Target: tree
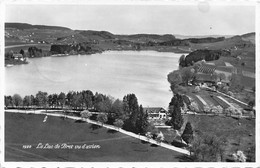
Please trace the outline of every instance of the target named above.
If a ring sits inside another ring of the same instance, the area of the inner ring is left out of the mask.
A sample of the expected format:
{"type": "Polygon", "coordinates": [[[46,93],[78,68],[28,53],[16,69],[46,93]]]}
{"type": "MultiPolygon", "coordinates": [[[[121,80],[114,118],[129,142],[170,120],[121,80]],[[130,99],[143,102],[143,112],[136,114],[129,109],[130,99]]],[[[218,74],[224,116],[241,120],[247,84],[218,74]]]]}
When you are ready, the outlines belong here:
{"type": "Polygon", "coordinates": [[[37,102],[37,105],[40,106],[44,107],[45,109],[47,107],[48,99],[47,95],[48,96],[47,92],[43,92],[39,91],[36,95],[35,97],[37,102]]]}
{"type": "Polygon", "coordinates": [[[72,101],[72,107],[75,108],[76,108],[76,109],[81,107],[82,109],[83,103],[83,97],[81,93],[77,92],[73,92],[72,94],[72,98],[71,103],[72,101]]]}
{"type": "Polygon", "coordinates": [[[115,119],[116,118],[120,119],[125,120],[126,117],[123,109],[123,102],[121,100],[117,99],[113,102],[111,109],[111,113],[112,111],[115,115],[115,119]]]}
{"type": "Polygon", "coordinates": [[[191,125],[190,122],[187,122],[187,123],[184,130],[182,135],[181,136],[184,141],[188,144],[190,144],[193,138],[193,130],[191,125]]]}
{"type": "Polygon", "coordinates": [[[36,96],[31,95],[32,106],[36,106],[37,105],[37,101],[35,97],[36,96]]]}
{"type": "Polygon", "coordinates": [[[22,100],[21,96],[18,94],[14,94],[12,98],[13,102],[13,103],[16,107],[21,106],[23,101],[22,100]]]}
{"type": "Polygon", "coordinates": [[[102,125],[106,122],[107,122],[108,119],[106,114],[98,114],[97,119],[98,121],[102,123],[102,125]]]}
{"type": "Polygon", "coordinates": [[[23,49],[21,49],[19,53],[23,55],[23,57],[25,53],[23,49]]]}
{"type": "Polygon", "coordinates": [[[65,104],[66,104],[70,107],[72,107],[72,106],[73,92],[69,91],[71,92],[68,92],[66,96],[67,100],[65,104]]]}
{"type": "Polygon", "coordinates": [[[233,158],[235,162],[246,162],[247,157],[245,155],[242,151],[238,150],[237,152],[232,154],[233,158]]]}
{"type": "Polygon", "coordinates": [[[175,94],[173,98],[172,98],[170,103],[169,104],[169,110],[171,118],[170,123],[171,127],[172,125],[174,129],[179,130],[182,126],[184,121],[182,116],[181,113],[181,109],[184,105],[182,96],[178,94],[175,94]]]}
{"type": "Polygon", "coordinates": [[[122,128],[122,127],[124,123],[125,122],[121,119],[116,119],[114,123],[113,123],[116,127],[121,128],[122,128]]]}
{"type": "Polygon", "coordinates": [[[5,52],[5,59],[8,60],[14,59],[13,58],[13,51],[12,50],[8,52],[5,52]]]}
{"type": "Polygon", "coordinates": [[[92,114],[87,110],[85,110],[80,113],[80,114],[82,118],[86,118],[86,119],[90,117],[92,114]]]}
{"type": "Polygon", "coordinates": [[[173,92],[175,88],[178,87],[179,84],[182,83],[182,78],[181,74],[179,70],[176,70],[168,74],[167,78],[169,83],[170,83],[171,87],[171,89],[173,92]]]}
{"type": "Polygon", "coordinates": [[[98,111],[103,112],[107,112],[108,114],[111,110],[112,105],[112,101],[108,96],[101,94],[96,93],[95,98],[94,104],[94,108],[98,111]]]}
{"type": "Polygon", "coordinates": [[[248,107],[249,105],[252,109],[255,105],[255,99],[250,100],[248,103],[248,107]]]}
{"type": "Polygon", "coordinates": [[[58,103],[61,107],[62,109],[63,107],[64,106],[66,101],[66,97],[65,93],[61,92],[58,96],[58,103]]]}
{"type": "Polygon", "coordinates": [[[224,80],[226,80],[226,75],[223,73],[219,73],[218,76],[218,80],[219,78],[220,82],[224,80]]]}
{"type": "Polygon", "coordinates": [[[182,80],[187,87],[189,81],[194,77],[194,73],[192,72],[190,68],[183,68],[181,71],[182,80]]]}
{"type": "Polygon", "coordinates": [[[87,109],[91,108],[93,106],[93,102],[94,96],[93,92],[89,90],[84,91],[82,92],[83,98],[85,104],[87,109]]]}
{"type": "Polygon", "coordinates": [[[147,132],[147,129],[149,125],[148,118],[148,113],[143,111],[143,109],[142,105],[140,105],[140,109],[138,115],[138,117],[136,123],[136,127],[137,133],[144,134],[147,132]]]}
{"type": "Polygon", "coordinates": [[[53,102],[54,107],[57,107],[58,103],[58,95],[57,94],[53,94],[52,96],[53,102]]]}
{"type": "Polygon", "coordinates": [[[164,136],[162,132],[160,131],[156,138],[156,140],[158,143],[162,143],[160,142],[164,141],[164,136]]]}
{"type": "Polygon", "coordinates": [[[203,161],[210,162],[222,161],[224,156],[225,150],[224,144],[225,140],[219,138],[214,135],[204,135],[200,137],[197,137],[193,140],[190,148],[191,154],[193,161],[199,162],[203,161]]]}
{"type": "Polygon", "coordinates": [[[23,105],[28,107],[31,106],[33,102],[31,101],[33,101],[31,96],[25,96],[23,100],[23,105]]]}
{"type": "Polygon", "coordinates": [[[124,95],[123,102],[123,109],[125,113],[126,117],[125,121],[124,122],[124,129],[129,130],[127,131],[137,132],[136,127],[136,123],[138,118],[139,108],[137,97],[136,98],[135,94],[129,94],[125,96],[124,95]]]}
{"type": "Polygon", "coordinates": [[[51,94],[49,95],[48,96],[48,103],[49,107],[52,107],[54,104],[53,99],[53,95],[51,94]]]}
{"type": "Polygon", "coordinates": [[[12,106],[13,106],[13,103],[12,96],[5,96],[4,99],[5,103],[5,107],[12,106]]]}
{"type": "Polygon", "coordinates": [[[186,66],[185,57],[185,55],[181,55],[181,57],[179,59],[179,66],[184,67],[186,66]]]}

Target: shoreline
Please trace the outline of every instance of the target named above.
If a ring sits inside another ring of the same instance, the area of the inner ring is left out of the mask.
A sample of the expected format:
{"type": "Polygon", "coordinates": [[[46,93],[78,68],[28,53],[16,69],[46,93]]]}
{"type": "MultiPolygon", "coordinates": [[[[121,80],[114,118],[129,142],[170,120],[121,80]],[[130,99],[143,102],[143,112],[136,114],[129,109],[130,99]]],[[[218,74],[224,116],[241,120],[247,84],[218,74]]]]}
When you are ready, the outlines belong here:
{"type": "MultiPolygon", "coordinates": [[[[78,54],[55,54],[46,56],[36,57],[27,57],[31,59],[35,58],[52,57],[63,57],[79,55],[89,55],[101,53],[105,52],[116,51],[116,52],[120,51],[124,52],[125,51],[132,51],[136,52],[149,51],[153,51],[161,53],[169,53],[182,54],[186,54],[190,53],[188,51],[180,50],[181,49],[175,50],[171,50],[163,49],[165,50],[160,50],[156,48],[148,48],[144,49],[137,50],[133,49],[109,49],[97,51],[90,52],[82,54],[76,53],[78,54]]],[[[29,64],[29,62],[25,62],[13,63],[6,63],[6,60],[5,62],[5,67],[12,67],[16,65],[29,64]]]]}

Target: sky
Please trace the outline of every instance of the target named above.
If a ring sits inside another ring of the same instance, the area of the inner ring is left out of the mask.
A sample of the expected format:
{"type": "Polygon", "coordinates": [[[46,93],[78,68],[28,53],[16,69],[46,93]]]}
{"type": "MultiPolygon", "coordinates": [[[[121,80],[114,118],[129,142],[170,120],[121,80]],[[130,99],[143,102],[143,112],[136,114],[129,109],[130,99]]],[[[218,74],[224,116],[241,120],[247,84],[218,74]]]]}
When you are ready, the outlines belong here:
{"type": "Polygon", "coordinates": [[[109,31],[116,34],[135,34],[139,33],[160,34],[200,35],[236,35],[243,34],[255,31],[255,6],[234,6],[199,5],[119,5],[41,5],[37,4],[31,5],[12,5],[6,5],[5,14],[5,22],[17,22],[33,24],[60,26],[68,27],[74,30],[102,30],[109,31]]]}

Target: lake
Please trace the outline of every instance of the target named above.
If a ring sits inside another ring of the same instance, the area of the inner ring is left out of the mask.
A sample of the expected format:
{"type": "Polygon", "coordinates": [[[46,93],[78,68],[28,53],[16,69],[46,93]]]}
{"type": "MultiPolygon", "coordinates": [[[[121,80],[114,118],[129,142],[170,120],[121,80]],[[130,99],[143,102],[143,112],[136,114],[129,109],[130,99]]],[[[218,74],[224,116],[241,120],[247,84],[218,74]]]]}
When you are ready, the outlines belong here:
{"type": "Polygon", "coordinates": [[[178,60],[181,54],[151,51],[108,51],[103,53],[90,55],[81,55],[58,57],[53,57],[33,58],[29,59],[30,64],[18,65],[5,68],[5,95],[12,95],[16,93],[20,94],[22,96],[33,94],[35,95],[38,91],[45,91],[49,93],[56,93],[72,91],[91,90],[93,93],[98,92],[113,96],[111,97],[122,99],[125,94],[133,93],[137,96],[139,104],[141,104],[145,107],[153,107],[158,106],[167,108],[171,98],[170,85],[167,80],[167,74],[171,71],[178,69],[178,60]]]}

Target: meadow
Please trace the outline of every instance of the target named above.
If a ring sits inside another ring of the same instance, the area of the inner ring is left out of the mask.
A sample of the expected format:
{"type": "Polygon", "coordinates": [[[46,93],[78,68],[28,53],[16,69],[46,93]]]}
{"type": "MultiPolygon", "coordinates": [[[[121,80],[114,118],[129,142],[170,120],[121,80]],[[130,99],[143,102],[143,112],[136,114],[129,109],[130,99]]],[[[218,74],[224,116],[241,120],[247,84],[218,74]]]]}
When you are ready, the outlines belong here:
{"type": "Polygon", "coordinates": [[[183,154],[144,142],[121,133],[111,130],[99,127],[83,122],[55,117],[48,117],[45,123],[44,121],[45,115],[10,113],[5,113],[5,161],[58,161],[67,162],[65,161],[77,162],[81,161],[88,162],[170,162],[178,161],[178,158],[183,154]],[[85,149],[75,149],[76,146],[81,146],[82,148],[85,144],[85,149]],[[56,144],[60,145],[60,148],[54,148],[56,144]],[[40,142],[45,147],[41,148],[40,142]]]}

